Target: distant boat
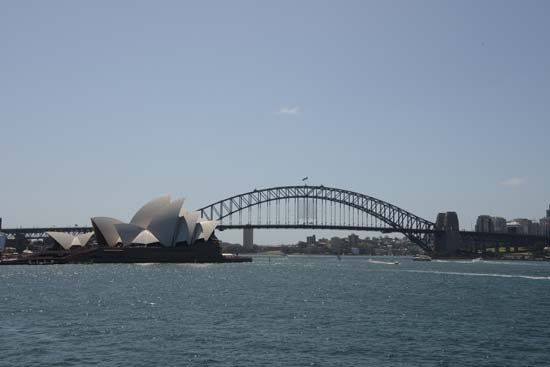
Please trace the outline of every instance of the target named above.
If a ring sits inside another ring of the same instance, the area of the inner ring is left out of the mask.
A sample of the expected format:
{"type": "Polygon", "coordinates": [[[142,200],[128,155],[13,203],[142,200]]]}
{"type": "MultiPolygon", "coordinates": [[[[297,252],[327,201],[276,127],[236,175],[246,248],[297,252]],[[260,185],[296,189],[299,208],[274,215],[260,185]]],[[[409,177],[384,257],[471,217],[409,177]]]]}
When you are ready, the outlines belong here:
{"type": "Polygon", "coordinates": [[[430,261],[433,259],[430,256],[426,255],[417,255],[413,257],[413,261],[430,261]]]}
{"type": "Polygon", "coordinates": [[[370,259],[368,259],[368,262],[376,264],[394,265],[399,265],[401,264],[397,261],[389,262],[385,261],[381,261],[370,259]]]}

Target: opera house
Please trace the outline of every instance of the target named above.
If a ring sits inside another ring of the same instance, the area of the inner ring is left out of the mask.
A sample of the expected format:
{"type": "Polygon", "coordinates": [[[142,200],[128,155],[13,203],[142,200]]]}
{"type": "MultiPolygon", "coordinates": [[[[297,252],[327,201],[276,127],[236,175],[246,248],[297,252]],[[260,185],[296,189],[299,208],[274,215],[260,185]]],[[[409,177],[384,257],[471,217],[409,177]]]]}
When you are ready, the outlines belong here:
{"type": "Polygon", "coordinates": [[[97,242],[101,246],[114,247],[151,246],[174,247],[184,245],[192,245],[198,242],[207,242],[213,237],[214,231],[219,222],[201,218],[199,212],[189,212],[183,208],[184,199],[178,199],[174,201],[167,195],[152,200],[139,209],[127,224],[117,219],[108,217],[95,217],[91,218],[97,242]]]}
{"type": "Polygon", "coordinates": [[[215,236],[214,232],[219,222],[206,219],[201,217],[199,212],[189,212],[183,208],[184,199],[171,200],[167,195],[152,200],[139,209],[131,219],[129,223],[110,217],[91,217],[93,232],[74,236],[70,234],[58,232],[47,232],[57,245],[68,251],[67,262],[119,263],[124,262],[132,263],[147,262],[208,262],[251,261],[247,258],[237,259],[222,256],[220,243],[215,236]],[[92,235],[95,235],[96,246],[88,245],[92,235]]]}

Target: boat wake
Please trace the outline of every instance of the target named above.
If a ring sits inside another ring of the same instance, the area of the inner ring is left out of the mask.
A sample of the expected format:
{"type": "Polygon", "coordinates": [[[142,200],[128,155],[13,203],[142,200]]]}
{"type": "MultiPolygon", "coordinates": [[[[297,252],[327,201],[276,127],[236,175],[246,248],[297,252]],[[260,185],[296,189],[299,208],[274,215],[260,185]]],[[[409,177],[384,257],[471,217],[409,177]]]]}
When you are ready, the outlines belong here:
{"type": "Polygon", "coordinates": [[[478,262],[482,262],[478,259],[468,260],[441,260],[437,259],[439,260],[434,260],[435,262],[442,263],[451,263],[466,264],[470,264],[478,262]]]}
{"type": "Polygon", "coordinates": [[[487,277],[512,278],[517,278],[535,280],[550,280],[550,276],[536,276],[520,275],[508,274],[486,273],[474,273],[452,272],[439,271],[417,270],[403,270],[407,272],[418,273],[436,274],[449,275],[468,276],[487,277]]]}

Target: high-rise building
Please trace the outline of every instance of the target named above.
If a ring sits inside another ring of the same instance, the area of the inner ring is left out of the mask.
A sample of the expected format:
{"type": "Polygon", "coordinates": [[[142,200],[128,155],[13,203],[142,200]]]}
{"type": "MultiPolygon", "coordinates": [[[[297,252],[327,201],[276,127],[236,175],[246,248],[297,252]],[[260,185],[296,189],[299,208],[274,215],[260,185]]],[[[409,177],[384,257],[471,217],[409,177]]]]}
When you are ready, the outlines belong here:
{"type": "Polygon", "coordinates": [[[494,232],[494,227],[492,217],[488,215],[479,215],[477,219],[475,227],[475,231],[478,232],[494,232]]]}
{"type": "MultiPolygon", "coordinates": [[[[530,234],[530,229],[532,225],[532,221],[528,219],[524,218],[517,218],[513,220],[514,227],[516,227],[516,229],[515,233],[522,234],[530,234]]],[[[509,228],[511,223],[508,223],[509,228]]]]}
{"type": "Polygon", "coordinates": [[[546,217],[549,218],[550,218],[550,206],[549,204],[549,208],[546,212],[546,217]]]}
{"type": "Polygon", "coordinates": [[[539,234],[543,236],[550,236],[550,217],[548,217],[540,219],[539,224],[539,234]]]}
{"type": "Polygon", "coordinates": [[[531,221],[531,222],[529,225],[528,234],[531,235],[539,235],[540,231],[540,226],[539,222],[535,222],[531,221]]]}
{"type": "Polygon", "coordinates": [[[494,232],[500,233],[504,233],[507,232],[506,221],[506,219],[502,217],[493,217],[492,220],[493,224],[494,232]]]}
{"type": "Polygon", "coordinates": [[[310,236],[308,236],[306,237],[306,241],[308,245],[315,245],[316,243],[316,236],[314,235],[310,236]]]}

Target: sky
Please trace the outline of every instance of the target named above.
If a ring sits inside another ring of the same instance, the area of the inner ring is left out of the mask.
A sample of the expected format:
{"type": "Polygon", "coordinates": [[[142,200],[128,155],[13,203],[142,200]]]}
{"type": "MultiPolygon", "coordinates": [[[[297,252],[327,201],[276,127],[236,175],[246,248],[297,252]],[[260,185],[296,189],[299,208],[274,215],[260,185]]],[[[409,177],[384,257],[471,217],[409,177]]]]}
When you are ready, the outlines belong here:
{"type": "MultiPolygon", "coordinates": [[[[88,225],[90,216],[111,216],[126,220],[147,200],[165,194],[186,197],[185,207],[193,210],[224,198],[258,188],[299,184],[306,175],[310,183],[352,190],[382,199],[432,221],[440,211],[457,210],[462,228],[470,229],[479,214],[534,218],[543,217],[550,202],[550,3],[546,1],[155,1],[16,1],[0,1],[0,213],[4,227],[88,225]]],[[[314,231],[255,231],[255,241],[260,244],[293,242],[314,231]]],[[[225,231],[221,239],[240,243],[242,233],[225,231]]],[[[328,237],[347,233],[320,231],[316,234],[328,237]]]]}

